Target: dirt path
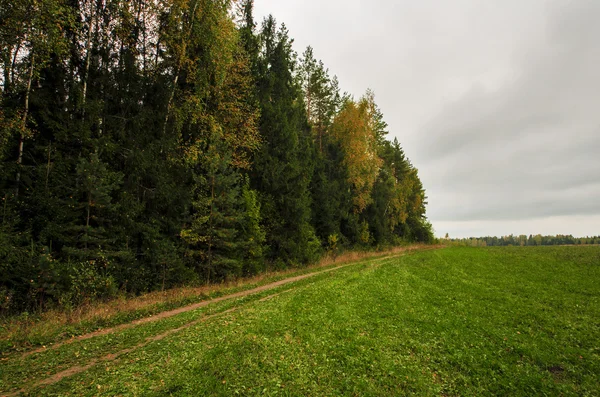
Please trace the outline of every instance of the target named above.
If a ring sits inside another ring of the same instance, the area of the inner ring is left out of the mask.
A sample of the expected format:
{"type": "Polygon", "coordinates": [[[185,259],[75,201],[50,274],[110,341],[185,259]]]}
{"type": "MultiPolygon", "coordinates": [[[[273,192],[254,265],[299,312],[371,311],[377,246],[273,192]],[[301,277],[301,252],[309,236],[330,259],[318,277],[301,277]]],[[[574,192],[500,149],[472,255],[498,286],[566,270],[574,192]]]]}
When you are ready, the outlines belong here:
{"type": "MultiPolygon", "coordinates": [[[[138,325],[156,321],[201,308],[212,304],[231,299],[243,297],[276,288],[280,286],[298,281],[325,273],[330,272],[349,266],[357,264],[357,262],[351,262],[335,267],[288,278],[267,284],[248,290],[246,290],[193,304],[157,314],[113,327],[103,329],[74,337],[70,339],[47,346],[38,348],[24,353],[20,356],[21,359],[37,353],[57,349],[65,345],[99,336],[110,334],[134,327],[138,325]]],[[[401,256],[409,250],[400,253],[371,260],[371,262],[380,261],[397,256],[401,256]]]]}
{"type": "MultiPolygon", "coordinates": [[[[213,318],[234,312],[242,308],[244,305],[232,308],[213,314],[207,315],[199,319],[195,320],[176,328],[164,332],[160,334],[147,337],[144,341],[132,347],[121,350],[117,352],[108,354],[99,358],[93,359],[86,364],[71,367],[32,384],[28,389],[23,388],[19,390],[1,395],[4,397],[12,397],[36,388],[42,386],[50,385],[58,382],[63,379],[85,371],[102,362],[111,362],[116,360],[122,355],[127,354],[144,347],[150,343],[161,340],[171,335],[196,325],[207,321],[213,318]]],[[[292,287],[291,289],[265,296],[258,301],[263,302],[276,297],[284,293],[294,290],[292,287]]]]}
{"type": "MultiPolygon", "coordinates": [[[[127,354],[144,347],[152,342],[161,340],[171,335],[213,318],[219,316],[233,312],[243,307],[241,306],[225,310],[225,311],[205,316],[199,319],[190,322],[182,326],[164,332],[160,334],[148,337],[142,342],[132,347],[121,350],[117,352],[108,354],[100,358],[93,359],[84,365],[71,367],[30,385],[28,389],[23,388],[17,391],[12,392],[2,395],[5,397],[12,397],[17,395],[34,389],[38,387],[50,385],[58,382],[63,379],[85,371],[101,362],[111,362],[116,360],[122,355],[127,354]]],[[[280,294],[274,294],[267,297],[270,298],[280,294]]]]}
{"type": "MultiPolygon", "coordinates": [[[[331,268],[284,279],[247,290],[231,294],[164,312],[145,318],[110,328],[103,329],[76,337],[53,345],[49,347],[37,349],[24,353],[21,358],[40,352],[57,349],[64,345],[98,336],[110,334],[139,325],[174,316],[178,314],[187,312],[221,301],[243,297],[272,289],[291,283],[364,262],[364,261],[347,263],[331,268]]],[[[123,355],[144,347],[152,342],[161,340],[171,335],[218,316],[230,313],[240,309],[245,306],[241,305],[215,314],[207,315],[178,327],[159,334],[147,337],[144,341],[132,347],[94,359],[84,365],[71,367],[32,384],[27,389],[23,388],[9,393],[0,393],[3,396],[10,397],[25,393],[38,387],[54,384],[65,378],[81,373],[101,362],[113,362],[123,355]]],[[[401,256],[415,248],[408,249],[394,254],[375,259],[368,260],[372,263],[401,256]]],[[[259,301],[271,299],[287,291],[270,294],[259,301]]],[[[421,250],[437,249],[437,247],[418,249],[421,250]]]]}

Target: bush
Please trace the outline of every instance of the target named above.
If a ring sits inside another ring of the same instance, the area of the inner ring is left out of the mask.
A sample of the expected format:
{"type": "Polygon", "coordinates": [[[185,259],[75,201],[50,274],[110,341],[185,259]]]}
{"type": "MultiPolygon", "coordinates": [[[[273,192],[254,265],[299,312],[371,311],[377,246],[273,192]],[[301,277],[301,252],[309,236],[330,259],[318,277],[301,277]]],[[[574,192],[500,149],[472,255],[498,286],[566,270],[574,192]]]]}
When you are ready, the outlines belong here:
{"type": "Polygon", "coordinates": [[[77,305],[87,302],[99,299],[107,299],[115,297],[118,292],[117,284],[112,276],[101,270],[109,265],[102,258],[98,260],[92,260],[85,262],[77,262],[69,265],[69,271],[70,287],[61,298],[61,304],[64,305],[70,303],[77,305]]]}

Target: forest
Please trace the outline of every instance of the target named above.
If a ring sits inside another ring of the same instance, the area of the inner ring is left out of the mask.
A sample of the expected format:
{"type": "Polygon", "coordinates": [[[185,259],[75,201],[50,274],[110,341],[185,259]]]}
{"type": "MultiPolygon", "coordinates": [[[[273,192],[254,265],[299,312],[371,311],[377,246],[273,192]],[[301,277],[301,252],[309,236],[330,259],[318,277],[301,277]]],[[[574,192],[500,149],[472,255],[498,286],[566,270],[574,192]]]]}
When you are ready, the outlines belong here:
{"type": "Polygon", "coordinates": [[[272,17],[255,21],[252,0],[0,0],[0,313],[80,304],[85,301],[110,298],[121,292],[133,294],[185,284],[218,282],[265,271],[313,263],[324,255],[352,249],[367,250],[413,242],[431,242],[434,234],[425,214],[426,195],[418,174],[397,140],[387,140],[388,126],[371,90],[357,97],[342,91],[339,82],[309,47],[301,55],[294,52],[289,31],[272,17]]]}
{"type": "Polygon", "coordinates": [[[473,246],[477,247],[494,246],[544,246],[581,245],[600,245],[600,236],[575,237],[572,235],[528,235],[512,235],[498,237],[494,236],[450,239],[447,236],[445,242],[450,245],[459,246],[473,246]]]}

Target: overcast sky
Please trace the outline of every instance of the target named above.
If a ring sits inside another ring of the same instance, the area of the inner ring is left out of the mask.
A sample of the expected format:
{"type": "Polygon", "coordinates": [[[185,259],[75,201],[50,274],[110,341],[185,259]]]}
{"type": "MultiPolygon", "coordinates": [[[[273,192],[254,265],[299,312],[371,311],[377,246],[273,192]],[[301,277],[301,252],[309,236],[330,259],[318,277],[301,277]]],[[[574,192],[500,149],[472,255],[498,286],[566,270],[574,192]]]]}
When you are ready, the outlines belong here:
{"type": "Polygon", "coordinates": [[[342,89],[358,97],[371,87],[389,125],[391,139],[397,137],[418,171],[429,196],[428,215],[438,236],[448,233],[452,237],[518,234],[571,234],[579,236],[600,234],[600,12],[600,0],[301,0],[255,0],[255,16],[258,21],[269,14],[287,25],[298,53],[311,44],[317,57],[339,78],[342,89]]]}

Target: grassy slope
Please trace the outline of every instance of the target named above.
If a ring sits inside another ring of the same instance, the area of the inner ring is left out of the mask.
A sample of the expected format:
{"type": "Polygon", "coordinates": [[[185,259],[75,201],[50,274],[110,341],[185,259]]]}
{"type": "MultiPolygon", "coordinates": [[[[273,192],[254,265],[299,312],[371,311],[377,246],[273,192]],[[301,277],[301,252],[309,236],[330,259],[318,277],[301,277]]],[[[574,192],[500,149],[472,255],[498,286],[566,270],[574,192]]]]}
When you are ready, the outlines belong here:
{"type": "MultiPolygon", "coordinates": [[[[399,258],[349,268],[299,284],[292,290],[265,302],[248,299],[240,311],[217,317],[122,356],[117,361],[104,363],[31,394],[66,395],[230,395],[234,394],[301,395],[383,395],[412,393],[424,395],[600,395],[600,247],[523,248],[457,248],[416,253],[399,258]]],[[[112,340],[92,340],[67,346],[48,356],[31,357],[29,362],[8,364],[5,382],[18,376],[18,371],[33,372],[33,378],[45,371],[53,373],[59,361],[64,368],[90,350],[103,352],[117,342],[123,347],[131,346],[146,335],[184,323],[201,313],[187,313],[181,317],[133,330],[112,340]]],[[[233,303],[224,303],[210,312],[230,307],[233,303]]]]}

